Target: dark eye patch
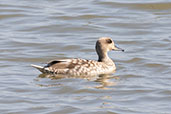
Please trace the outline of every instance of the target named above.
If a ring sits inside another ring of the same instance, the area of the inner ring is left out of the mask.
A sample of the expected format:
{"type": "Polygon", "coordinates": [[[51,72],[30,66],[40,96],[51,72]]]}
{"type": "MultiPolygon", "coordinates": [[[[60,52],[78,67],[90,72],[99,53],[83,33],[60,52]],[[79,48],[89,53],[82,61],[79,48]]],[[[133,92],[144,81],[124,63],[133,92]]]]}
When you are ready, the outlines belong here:
{"type": "Polygon", "coordinates": [[[112,44],[112,40],[111,39],[107,39],[106,42],[110,44],[111,42],[112,44]]]}

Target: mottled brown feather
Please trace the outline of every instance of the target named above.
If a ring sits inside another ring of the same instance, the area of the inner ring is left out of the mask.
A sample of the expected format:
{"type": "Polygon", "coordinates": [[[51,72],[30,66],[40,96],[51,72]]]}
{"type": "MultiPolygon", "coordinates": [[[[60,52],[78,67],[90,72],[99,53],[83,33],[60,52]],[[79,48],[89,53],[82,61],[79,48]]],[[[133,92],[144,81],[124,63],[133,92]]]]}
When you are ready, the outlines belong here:
{"type": "Polygon", "coordinates": [[[44,67],[39,66],[35,65],[31,65],[34,67],[41,71],[41,72],[46,73],[62,74],[73,75],[94,75],[105,74],[112,73],[116,68],[114,63],[108,56],[107,52],[113,50],[119,50],[117,47],[116,48],[112,39],[108,37],[101,37],[96,43],[96,51],[98,55],[99,58],[98,61],[90,60],[81,59],[75,58],[77,59],[71,59],[55,60],[50,62],[44,67]]]}

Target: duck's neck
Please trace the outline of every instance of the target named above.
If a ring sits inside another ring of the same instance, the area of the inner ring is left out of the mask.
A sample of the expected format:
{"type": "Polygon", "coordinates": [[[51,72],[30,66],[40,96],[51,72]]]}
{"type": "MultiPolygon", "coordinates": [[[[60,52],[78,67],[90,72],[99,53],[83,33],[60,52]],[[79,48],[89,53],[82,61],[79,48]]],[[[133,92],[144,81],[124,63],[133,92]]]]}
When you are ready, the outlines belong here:
{"type": "Polygon", "coordinates": [[[99,54],[98,53],[99,58],[98,59],[99,62],[112,63],[113,63],[113,60],[110,59],[107,52],[99,54]]]}

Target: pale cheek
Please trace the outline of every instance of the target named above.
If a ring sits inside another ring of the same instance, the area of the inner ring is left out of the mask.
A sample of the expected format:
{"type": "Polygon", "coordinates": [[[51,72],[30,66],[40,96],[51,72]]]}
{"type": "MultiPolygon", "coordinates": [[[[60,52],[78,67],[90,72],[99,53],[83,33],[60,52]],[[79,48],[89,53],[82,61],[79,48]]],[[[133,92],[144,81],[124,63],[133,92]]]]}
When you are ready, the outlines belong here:
{"type": "Polygon", "coordinates": [[[111,47],[107,50],[110,51],[112,50],[112,47],[111,47]]]}
{"type": "Polygon", "coordinates": [[[114,45],[111,45],[110,48],[111,51],[114,47],[114,45]]]}

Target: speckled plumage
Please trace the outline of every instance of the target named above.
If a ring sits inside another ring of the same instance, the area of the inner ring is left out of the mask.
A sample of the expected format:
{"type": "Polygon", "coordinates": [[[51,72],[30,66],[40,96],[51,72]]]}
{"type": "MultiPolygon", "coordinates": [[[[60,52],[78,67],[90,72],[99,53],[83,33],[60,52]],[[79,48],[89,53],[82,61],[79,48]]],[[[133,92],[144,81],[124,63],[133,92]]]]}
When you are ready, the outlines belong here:
{"type": "Polygon", "coordinates": [[[98,61],[93,60],[79,59],[80,58],[70,59],[54,60],[50,62],[45,66],[43,67],[36,65],[31,65],[36,68],[43,73],[50,74],[52,74],[59,75],[57,74],[68,75],[78,76],[92,75],[109,74],[115,71],[116,69],[114,62],[109,58],[107,52],[113,50],[119,50],[123,51],[123,50],[115,46],[113,41],[111,38],[107,37],[101,37],[103,38],[99,38],[99,39],[96,43],[96,51],[98,55],[99,58],[98,61]]]}

